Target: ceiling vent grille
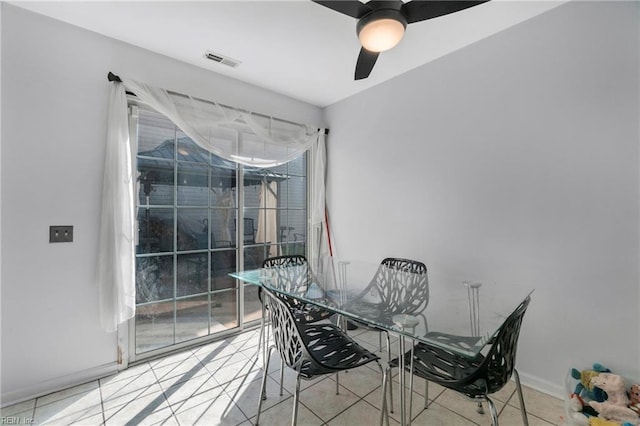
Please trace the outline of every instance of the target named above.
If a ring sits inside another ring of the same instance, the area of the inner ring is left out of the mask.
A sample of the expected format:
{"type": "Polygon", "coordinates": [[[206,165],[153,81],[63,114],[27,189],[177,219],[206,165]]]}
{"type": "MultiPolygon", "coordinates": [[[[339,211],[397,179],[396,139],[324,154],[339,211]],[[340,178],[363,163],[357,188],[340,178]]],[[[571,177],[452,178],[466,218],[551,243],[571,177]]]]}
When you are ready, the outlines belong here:
{"type": "Polygon", "coordinates": [[[237,68],[241,62],[237,60],[233,59],[211,51],[206,51],[204,57],[212,61],[226,65],[233,68],[237,68]]]}

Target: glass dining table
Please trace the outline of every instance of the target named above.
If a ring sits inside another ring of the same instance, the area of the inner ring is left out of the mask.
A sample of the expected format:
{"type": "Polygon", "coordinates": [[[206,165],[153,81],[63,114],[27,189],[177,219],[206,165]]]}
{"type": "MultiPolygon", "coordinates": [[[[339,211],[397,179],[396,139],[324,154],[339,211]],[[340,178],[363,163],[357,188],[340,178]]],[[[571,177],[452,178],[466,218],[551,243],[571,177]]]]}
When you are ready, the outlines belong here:
{"type": "MultiPolygon", "coordinates": [[[[428,291],[420,293],[423,300],[410,300],[414,295],[405,289],[405,283],[416,282],[415,271],[389,268],[385,265],[356,260],[346,260],[330,258],[311,264],[288,267],[266,268],[230,273],[232,277],[249,284],[256,285],[335,313],[348,320],[391,333],[399,338],[399,355],[404,353],[407,339],[413,344],[419,342],[435,346],[472,358],[482,352],[508,316],[532,291],[506,282],[492,281],[486,278],[474,279],[456,274],[442,274],[432,271],[419,282],[428,287],[428,291]]],[[[400,388],[401,424],[407,424],[406,418],[405,396],[406,382],[404,365],[400,365],[400,388]]]]}

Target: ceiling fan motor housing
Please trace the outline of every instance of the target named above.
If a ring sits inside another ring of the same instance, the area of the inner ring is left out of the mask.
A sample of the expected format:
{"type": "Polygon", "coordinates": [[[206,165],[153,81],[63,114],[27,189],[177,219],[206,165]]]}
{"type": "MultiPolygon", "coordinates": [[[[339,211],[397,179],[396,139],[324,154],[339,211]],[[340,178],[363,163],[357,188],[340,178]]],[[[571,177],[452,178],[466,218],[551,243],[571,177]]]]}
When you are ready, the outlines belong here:
{"type": "Polygon", "coordinates": [[[378,21],[389,20],[394,21],[402,25],[402,30],[397,33],[397,40],[387,47],[373,49],[369,48],[368,50],[379,52],[390,49],[396,45],[402,37],[407,25],[407,20],[401,11],[397,9],[383,8],[385,9],[380,9],[374,10],[364,16],[357,21],[356,32],[364,47],[367,48],[361,34],[362,30],[367,31],[365,28],[371,24],[375,25],[378,21]]]}

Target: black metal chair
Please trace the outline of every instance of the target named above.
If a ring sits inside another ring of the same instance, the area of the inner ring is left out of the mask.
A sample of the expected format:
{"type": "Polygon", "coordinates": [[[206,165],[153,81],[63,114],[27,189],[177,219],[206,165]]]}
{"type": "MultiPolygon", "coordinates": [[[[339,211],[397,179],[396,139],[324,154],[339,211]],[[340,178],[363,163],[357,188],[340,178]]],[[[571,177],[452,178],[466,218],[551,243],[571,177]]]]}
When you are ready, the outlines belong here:
{"type": "MultiPolygon", "coordinates": [[[[397,314],[418,315],[424,319],[426,329],[426,318],[422,313],[429,301],[429,293],[427,269],[425,264],[418,261],[400,258],[384,258],[370,283],[359,295],[355,296],[351,304],[358,306],[356,310],[369,310],[378,312],[383,323],[391,323],[393,316],[397,314]],[[367,300],[371,294],[377,295],[377,301],[372,303],[367,300]]],[[[361,328],[380,332],[379,339],[379,346],[382,351],[381,333],[385,334],[386,340],[388,360],[392,359],[389,335],[387,331],[350,319],[361,328]]],[[[391,411],[393,411],[393,395],[390,382],[390,397],[391,411]]]]}
{"type": "MultiPolygon", "coordinates": [[[[262,268],[270,268],[274,274],[273,279],[277,280],[278,287],[288,292],[294,291],[303,297],[307,292],[312,291],[321,292],[316,296],[324,298],[324,291],[319,287],[312,289],[311,286],[316,285],[314,278],[305,256],[301,255],[284,255],[267,258],[262,262],[262,268]],[[295,267],[299,268],[293,274],[291,268],[295,267]]],[[[306,304],[292,297],[286,297],[287,302],[295,311],[297,315],[301,315],[303,320],[307,322],[315,322],[330,318],[335,313],[311,304],[306,304]]]]}
{"type": "MultiPolygon", "coordinates": [[[[309,291],[314,282],[306,257],[302,255],[283,255],[265,259],[262,264],[262,268],[269,268],[273,274],[272,279],[275,285],[282,290],[290,293],[294,292],[302,296],[309,291]]],[[[282,295],[279,297],[286,302],[292,310],[297,321],[312,323],[324,320],[330,318],[334,313],[311,304],[306,304],[295,298],[282,295]]],[[[262,303],[263,309],[262,326],[259,343],[259,349],[262,344],[262,341],[267,339],[264,333],[264,324],[265,313],[268,308],[268,303],[262,300],[262,288],[259,288],[258,295],[262,303]]],[[[280,388],[281,397],[283,393],[282,381],[283,383],[284,359],[281,367],[280,388]]],[[[323,292],[319,287],[313,290],[323,292]]],[[[319,294],[318,297],[323,297],[323,294],[319,294]]]]}
{"type": "MultiPolygon", "coordinates": [[[[263,373],[260,396],[265,393],[268,366],[272,350],[276,348],[285,364],[297,372],[296,385],[293,405],[292,425],[296,425],[300,390],[300,380],[305,379],[309,380],[319,375],[336,373],[362,366],[375,361],[380,369],[382,376],[381,395],[382,393],[380,424],[382,426],[386,409],[385,389],[387,376],[379,361],[379,357],[363,348],[345,334],[339,327],[326,323],[309,323],[302,320],[300,316],[295,315],[286,299],[280,294],[263,289],[263,296],[268,305],[269,317],[273,331],[274,345],[269,347],[263,373]]],[[[259,397],[258,411],[255,424],[258,425],[263,398],[259,397]]]]}
{"type": "MultiPolygon", "coordinates": [[[[254,223],[255,223],[254,219],[245,217],[243,220],[244,231],[243,232],[243,245],[252,245],[256,244],[256,231],[254,223]]],[[[236,219],[234,219],[234,230],[236,230],[238,225],[236,219]]]]}
{"type": "MultiPolygon", "coordinates": [[[[515,367],[515,361],[519,334],[523,318],[530,301],[530,295],[509,315],[490,343],[490,347],[486,355],[479,354],[472,359],[435,346],[419,343],[413,347],[413,374],[424,379],[453,390],[477,402],[485,401],[489,405],[492,417],[492,425],[497,426],[498,422],[496,409],[489,395],[499,391],[508,383],[513,373],[521,406],[522,416],[524,425],[528,425],[528,420],[519,375],[515,367]]],[[[438,333],[438,338],[455,344],[457,341],[462,347],[469,338],[446,335],[438,333]]],[[[406,370],[411,371],[411,350],[404,354],[406,370]]],[[[389,368],[399,367],[399,358],[390,361],[389,368]]]]}
{"type": "Polygon", "coordinates": [[[245,245],[251,245],[256,243],[255,238],[254,218],[244,218],[244,225],[243,240],[245,245]]]}

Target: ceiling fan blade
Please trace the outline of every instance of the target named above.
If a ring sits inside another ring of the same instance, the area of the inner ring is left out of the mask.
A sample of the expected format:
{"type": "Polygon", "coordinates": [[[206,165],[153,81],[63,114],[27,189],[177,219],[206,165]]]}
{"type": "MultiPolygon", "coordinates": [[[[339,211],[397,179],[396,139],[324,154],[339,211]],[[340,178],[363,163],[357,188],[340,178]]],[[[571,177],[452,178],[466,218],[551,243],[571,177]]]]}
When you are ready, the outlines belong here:
{"type": "Polygon", "coordinates": [[[363,48],[361,48],[357,61],[355,72],[355,80],[359,80],[368,78],[376,62],[380,52],[371,52],[363,48]]]}
{"type": "Polygon", "coordinates": [[[481,4],[490,0],[474,1],[450,1],[446,0],[442,1],[434,0],[413,0],[402,5],[402,12],[406,18],[408,23],[412,23],[426,20],[453,13],[481,4]]]}
{"type": "Polygon", "coordinates": [[[358,19],[360,18],[372,10],[371,7],[357,0],[336,0],[332,1],[316,0],[311,0],[314,2],[321,5],[333,10],[358,19]]]}

